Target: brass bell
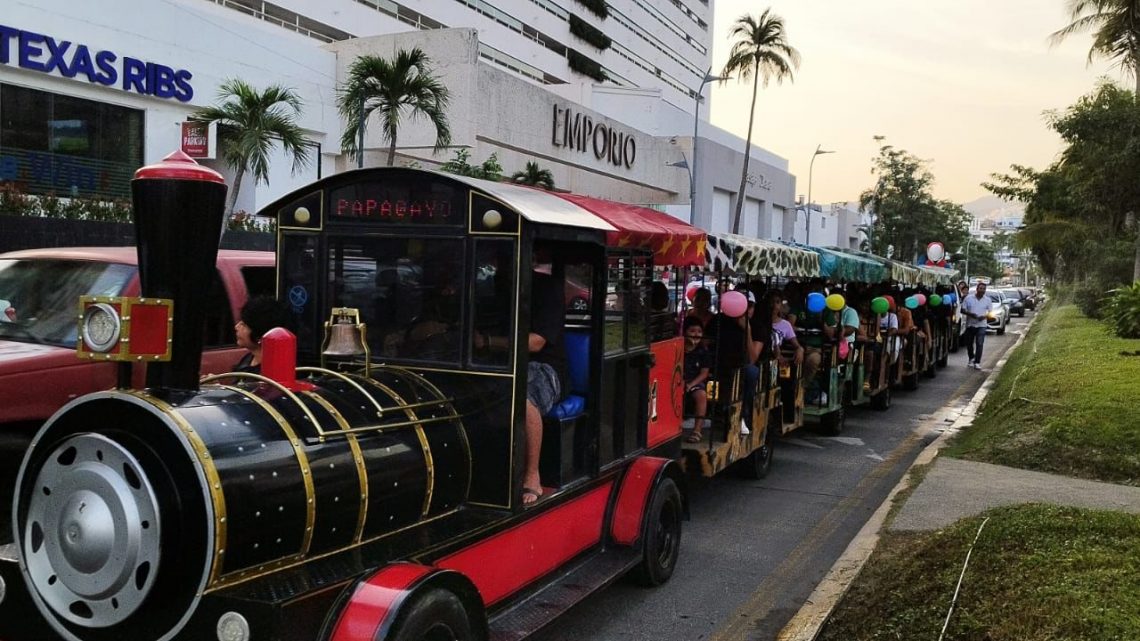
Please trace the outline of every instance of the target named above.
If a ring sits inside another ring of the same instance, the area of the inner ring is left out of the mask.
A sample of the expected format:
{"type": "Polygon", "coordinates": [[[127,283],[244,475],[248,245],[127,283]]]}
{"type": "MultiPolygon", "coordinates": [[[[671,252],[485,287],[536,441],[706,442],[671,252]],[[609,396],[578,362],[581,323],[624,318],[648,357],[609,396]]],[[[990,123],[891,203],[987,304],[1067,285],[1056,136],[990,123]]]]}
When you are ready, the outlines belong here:
{"type": "Polygon", "coordinates": [[[360,322],[359,310],[355,308],[333,308],[329,320],[324,324],[325,330],[325,346],[322,352],[322,367],[327,357],[350,360],[360,356],[365,356],[365,366],[367,371],[370,351],[365,338],[365,325],[360,322]]]}

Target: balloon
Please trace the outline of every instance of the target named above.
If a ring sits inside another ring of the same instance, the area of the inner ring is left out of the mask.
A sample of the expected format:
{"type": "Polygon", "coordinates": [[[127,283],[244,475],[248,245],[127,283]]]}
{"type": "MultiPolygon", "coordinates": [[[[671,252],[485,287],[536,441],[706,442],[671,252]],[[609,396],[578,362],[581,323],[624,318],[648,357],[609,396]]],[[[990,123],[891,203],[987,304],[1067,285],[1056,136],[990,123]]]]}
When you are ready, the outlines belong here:
{"type": "Polygon", "coordinates": [[[957,293],[951,292],[944,297],[944,301],[948,301],[951,304],[955,304],[957,301],[957,293]]]}
{"type": "Polygon", "coordinates": [[[747,308],[747,298],[741,292],[733,290],[726,292],[720,296],[720,310],[727,316],[733,318],[738,318],[746,312],[747,308]]]}
{"type": "Polygon", "coordinates": [[[830,294],[825,300],[826,307],[833,311],[839,311],[843,309],[846,303],[844,297],[839,294],[830,294]]]}
{"type": "Polygon", "coordinates": [[[919,293],[914,296],[918,302],[918,305],[921,306],[926,304],[927,300],[926,295],[919,293]]]}
{"type": "Polygon", "coordinates": [[[895,299],[891,295],[886,295],[882,297],[887,300],[888,304],[888,310],[893,311],[898,308],[895,299]]]}
{"type": "Polygon", "coordinates": [[[945,248],[940,242],[932,242],[927,245],[926,255],[931,263],[937,263],[945,258],[945,248]]]}
{"type": "Polygon", "coordinates": [[[942,305],[942,297],[937,294],[932,294],[929,299],[929,305],[936,307],[942,305]]]}
{"type": "Polygon", "coordinates": [[[687,300],[691,302],[694,300],[697,290],[701,288],[695,283],[687,287],[685,295],[687,300]]]}
{"type": "Polygon", "coordinates": [[[916,296],[910,296],[905,299],[904,303],[907,309],[915,309],[920,306],[916,296]]]}
{"type": "Polygon", "coordinates": [[[807,297],[807,308],[810,313],[819,313],[826,307],[826,301],[824,295],[817,292],[812,292],[807,297]]]}
{"type": "Polygon", "coordinates": [[[890,306],[889,302],[884,297],[876,297],[871,302],[871,309],[874,314],[883,314],[888,313],[890,306]]]}

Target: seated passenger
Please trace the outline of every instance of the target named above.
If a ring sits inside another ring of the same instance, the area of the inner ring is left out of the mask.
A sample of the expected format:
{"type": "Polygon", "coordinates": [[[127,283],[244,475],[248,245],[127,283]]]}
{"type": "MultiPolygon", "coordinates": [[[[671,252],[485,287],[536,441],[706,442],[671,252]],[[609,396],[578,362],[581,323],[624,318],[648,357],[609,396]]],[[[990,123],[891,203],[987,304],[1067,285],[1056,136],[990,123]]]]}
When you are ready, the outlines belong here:
{"type": "Polygon", "coordinates": [[[692,300],[692,307],[687,311],[686,318],[694,317],[700,320],[703,329],[708,329],[709,324],[715,315],[711,310],[711,293],[706,287],[701,287],[696,290],[692,300]]]}
{"type": "Polygon", "coordinates": [[[768,296],[771,313],[772,347],[773,355],[783,363],[787,360],[782,353],[782,347],[786,345],[794,349],[794,355],[791,361],[797,366],[801,366],[804,361],[805,350],[797,339],[795,331],[792,325],[787,319],[788,307],[778,293],[773,293],[768,296]]]}
{"type": "MultiPolygon", "coordinates": [[[[561,398],[565,380],[566,358],[563,342],[564,317],[563,312],[563,285],[554,282],[554,276],[538,271],[532,273],[531,290],[531,322],[528,337],[528,350],[530,357],[528,364],[526,417],[525,421],[526,447],[522,497],[522,505],[527,506],[539,501],[543,494],[539,466],[542,441],[542,419],[561,398]]],[[[536,249],[534,261],[550,261],[549,254],[536,249]]]]}
{"type": "Polygon", "coordinates": [[[711,355],[702,344],[703,328],[698,318],[690,317],[684,321],[685,350],[684,359],[684,387],[686,397],[692,399],[694,411],[694,428],[685,440],[691,443],[696,443],[702,441],[702,431],[707,410],[707,398],[705,384],[709,377],[711,355]]]}

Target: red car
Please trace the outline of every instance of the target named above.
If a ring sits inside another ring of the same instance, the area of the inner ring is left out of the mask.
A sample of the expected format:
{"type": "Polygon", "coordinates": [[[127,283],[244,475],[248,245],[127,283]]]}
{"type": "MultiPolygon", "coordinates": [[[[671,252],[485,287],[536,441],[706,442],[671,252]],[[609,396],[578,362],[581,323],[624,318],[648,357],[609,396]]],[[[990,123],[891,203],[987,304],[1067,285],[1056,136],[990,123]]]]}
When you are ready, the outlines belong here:
{"type": "MultiPolygon", "coordinates": [[[[75,353],[78,299],[82,295],[138,295],[137,254],[134,247],[34,249],[0,254],[0,387],[0,430],[32,431],[67,402],[83,394],[112,387],[116,380],[116,366],[112,363],[98,363],[79,360],[75,353]]],[[[226,371],[242,356],[236,346],[233,325],[249,293],[273,293],[275,273],[273,252],[221,250],[218,257],[218,279],[212,288],[203,359],[203,373],[226,371]]],[[[140,384],[143,377],[142,367],[134,374],[140,384]]]]}

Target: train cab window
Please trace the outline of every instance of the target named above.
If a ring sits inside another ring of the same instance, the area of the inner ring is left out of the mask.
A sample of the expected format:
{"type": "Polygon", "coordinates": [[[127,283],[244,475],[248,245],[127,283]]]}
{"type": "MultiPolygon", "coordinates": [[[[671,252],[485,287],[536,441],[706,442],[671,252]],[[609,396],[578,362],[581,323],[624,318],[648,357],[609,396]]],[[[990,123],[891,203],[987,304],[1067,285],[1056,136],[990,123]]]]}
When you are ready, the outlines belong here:
{"type": "Polygon", "coordinates": [[[247,293],[250,298],[263,295],[270,296],[274,296],[276,292],[276,278],[275,267],[271,266],[246,266],[241,268],[242,277],[246,287],[247,293]]]}
{"type": "Polygon", "coordinates": [[[515,241],[511,239],[480,239],[475,242],[473,280],[474,303],[472,308],[473,324],[471,358],[473,366],[509,367],[511,363],[515,293],[515,241]]]}
{"type": "Polygon", "coordinates": [[[630,288],[631,294],[626,299],[626,312],[629,326],[628,337],[628,349],[634,349],[647,347],[650,341],[649,320],[651,288],[653,275],[649,256],[643,255],[635,255],[630,258],[630,288]]]}
{"type": "Polygon", "coordinates": [[[431,239],[379,237],[331,238],[329,255],[328,276],[331,305],[358,308],[367,327],[367,339],[372,353],[387,360],[428,362],[458,366],[460,362],[462,328],[461,301],[464,288],[464,243],[458,239],[436,238],[431,239]]]}
{"type": "Polygon", "coordinates": [[[625,319],[624,312],[627,299],[631,292],[629,261],[628,257],[609,256],[608,260],[607,289],[605,305],[605,353],[610,353],[624,351],[626,347],[625,336],[625,319]]]}
{"type": "Polygon", "coordinates": [[[230,305],[230,301],[219,274],[215,271],[212,277],[205,304],[206,314],[205,332],[202,346],[207,349],[231,346],[236,345],[236,339],[234,327],[235,323],[230,305]]]}

